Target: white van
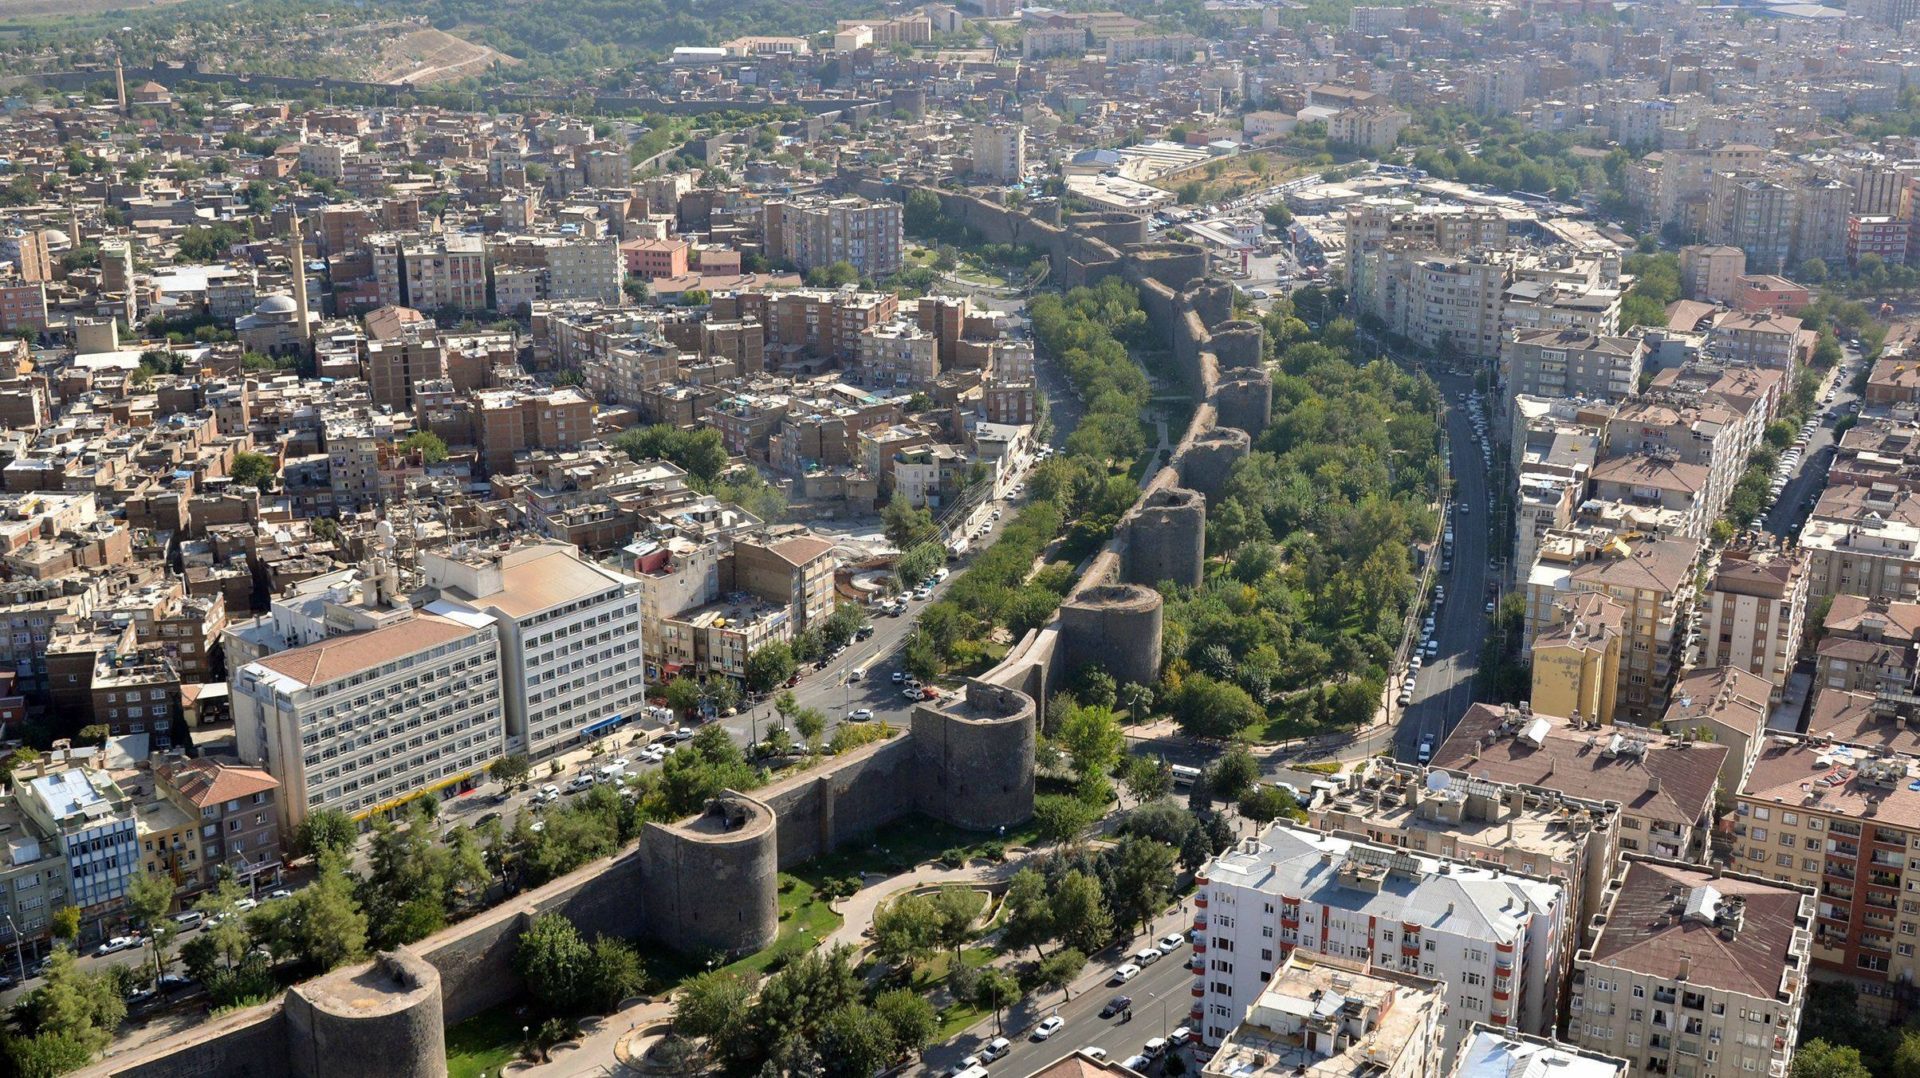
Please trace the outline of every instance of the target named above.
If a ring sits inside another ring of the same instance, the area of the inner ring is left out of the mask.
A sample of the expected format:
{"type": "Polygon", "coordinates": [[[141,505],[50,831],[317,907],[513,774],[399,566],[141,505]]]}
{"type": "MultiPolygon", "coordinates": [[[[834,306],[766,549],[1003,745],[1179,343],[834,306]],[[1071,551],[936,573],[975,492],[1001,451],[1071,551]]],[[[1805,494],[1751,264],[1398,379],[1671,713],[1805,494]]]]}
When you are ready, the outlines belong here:
{"type": "Polygon", "coordinates": [[[1185,765],[1170,765],[1170,771],[1172,776],[1173,784],[1176,788],[1189,787],[1203,774],[1200,769],[1185,765]]]}

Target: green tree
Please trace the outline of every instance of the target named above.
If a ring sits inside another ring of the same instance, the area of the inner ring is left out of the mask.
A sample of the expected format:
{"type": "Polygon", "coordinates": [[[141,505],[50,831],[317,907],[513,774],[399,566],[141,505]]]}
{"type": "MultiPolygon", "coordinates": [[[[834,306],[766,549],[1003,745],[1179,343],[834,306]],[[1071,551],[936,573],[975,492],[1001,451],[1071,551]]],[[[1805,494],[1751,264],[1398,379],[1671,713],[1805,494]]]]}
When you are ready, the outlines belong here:
{"type": "Polygon", "coordinates": [[[664,688],[663,692],[667,707],[682,718],[692,715],[700,703],[701,695],[699,683],[693,679],[684,675],[679,675],[670,680],[664,688]]]}
{"type": "Polygon", "coordinates": [[[1217,796],[1224,800],[1234,800],[1255,786],[1260,774],[1259,765],[1245,746],[1234,745],[1212,767],[1212,786],[1217,796]]]}
{"type": "Polygon", "coordinates": [[[1263,719],[1264,712],[1248,693],[1238,685],[1221,681],[1201,672],[1184,677],[1172,696],[1169,709],[1184,731],[1191,736],[1221,738],[1234,736],[1263,719]]]}
{"type": "Polygon", "coordinates": [[[154,965],[152,972],[156,979],[164,972],[169,945],[174,933],[174,925],[166,917],[174,899],[175,885],[171,878],[163,875],[140,873],[129,885],[125,899],[126,912],[131,923],[146,930],[154,965]]]}
{"type": "Polygon", "coordinates": [[[78,938],[81,921],[81,912],[77,907],[69,906],[56,907],[50,916],[49,930],[54,939],[72,944],[78,938]]]}
{"type": "Polygon", "coordinates": [[[1015,951],[1029,947],[1034,950],[1036,958],[1044,957],[1040,946],[1054,938],[1055,933],[1050,898],[1045,878],[1035,869],[1023,868],[1010,880],[1003,902],[1005,918],[1002,928],[1002,943],[1008,950],[1015,951]]]}
{"type": "Polygon", "coordinates": [[[1035,980],[1043,987],[1062,991],[1067,1000],[1071,998],[1070,987],[1074,979],[1083,972],[1087,961],[1085,953],[1073,947],[1065,947],[1049,955],[1040,962],[1035,971],[1035,980]]]}
{"type": "Polygon", "coordinates": [[[503,785],[510,787],[515,786],[526,781],[531,772],[531,763],[525,753],[511,753],[492,762],[488,768],[488,775],[503,785]]]}
{"type": "Polygon", "coordinates": [[[448,448],[446,442],[437,435],[429,431],[417,431],[409,436],[400,443],[400,449],[407,454],[419,453],[425,463],[431,464],[443,462],[448,458],[448,448]]]}
{"type": "Polygon", "coordinates": [[[1065,873],[1056,884],[1050,901],[1051,919],[1055,937],[1083,953],[1093,953],[1104,947],[1112,935],[1112,920],[1099,879],[1076,868],[1065,873]]]}
{"type": "Polygon", "coordinates": [[[849,262],[842,260],[823,266],[817,267],[806,273],[806,283],[812,287],[837,288],[858,283],[860,279],[859,271],[849,262]]]}
{"type": "Polygon", "coordinates": [[[933,938],[935,943],[949,951],[955,964],[959,963],[961,949],[972,936],[974,925],[986,905],[986,894],[960,885],[943,888],[930,897],[935,918],[933,938]]]}
{"type": "Polygon", "coordinates": [[[1114,860],[1112,892],[1109,896],[1116,922],[1130,930],[1145,926],[1168,902],[1174,880],[1175,850],[1156,841],[1130,834],[1122,839],[1114,860]]]}
{"type": "Polygon", "coordinates": [[[1107,706],[1085,705],[1071,708],[1059,721],[1057,739],[1072,761],[1075,771],[1081,776],[1104,775],[1114,767],[1125,747],[1125,739],[1116,714],[1107,706]]]}
{"type": "Polygon", "coordinates": [[[73,953],[62,946],[54,948],[43,982],[15,1009],[16,1018],[29,1038],[47,1038],[31,1050],[32,1056],[43,1059],[62,1059],[78,1056],[82,1063],[109,1044],[127,1009],[115,979],[109,971],[89,973],[78,968],[73,953]]]}
{"type": "Polygon", "coordinates": [[[309,967],[325,971],[359,958],[365,951],[368,934],[366,918],[353,894],[353,885],[339,856],[330,854],[319,857],[319,868],[314,881],[291,896],[270,904],[255,918],[260,924],[260,933],[276,956],[288,958],[309,967]]]}
{"type": "Polygon", "coordinates": [[[1822,1039],[1816,1038],[1799,1046],[1791,1064],[1791,1078],[1872,1078],[1872,1072],[1865,1066],[1857,1047],[1831,1044],[1822,1039]]]}
{"type": "Polygon", "coordinates": [[[823,639],[829,647],[843,647],[852,641],[855,634],[866,622],[865,616],[857,605],[843,602],[836,605],[835,609],[822,626],[823,639]]]}
{"type": "Polygon", "coordinates": [[[559,1011],[571,1011],[578,1008],[585,994],[586,971],[592,949],[568,917],[555,913],[546,913],[537,917],[520,935],[514,958],[514,970],[521,976],[535,1000],[547,1008],[559,1011]]]}
{"type": "Polygon", "coordinates": [[[795,729],[805,741],[810,751],[816,753],[820,751],[822,739],[827,726],[827,717],[818,708],[804,708],[795,714],[794,721],[795,729]]]}
{"type": "Polygon", "coordinates": [[[1054,794],[1043,794],[1035,797],[1033,817],[1040,840],[1050,843],[1075,843],[1100,815],[1101,808],[1077,797],[1054,794]]]}
{"type": "Polygon", "coordinates": [[[677,1031],[685,1036],[708,1039],[716,1042],[743,1040],[753,997],[753,986],[745,977],[730,971],[712,971],[686,981],[675,994],[673,1022],[677,1031]]]}
{"type": "Polygon", "coordinates": [[[891,1036],[894,1056],[904,1056],[916,1054],[932,1041],[938,1029],[938,1018],[930,1002],[919,994],[907,989],[897,989],[879,994],[873,1001],[873,1010],[886,1024],[891,1036]]]}
{"type": "Polygon", "coordinates": [[[888,540],[899,550],[906,551],[922,543],[932,540],[939,532],[929,509],[911,506],[905,498],[898,498],[889,502],[882,514],[883,530],[888,540]]]}
{"type": "Polygon", "coordinates": [[[745,665],[745,677],[748,688],[755,692],[769,692],[792,677],[797,669],[797,663],[791,646],[783,641],[774,641],[763,645],[749,655],[745,665]]]}
{"type": "Polygon", "coordinates": [[[263,491],[270,489],[277,475],[277,469],[272,459],[260,453],[245,451],[236,454],[230,474],[235,483],[255,487],[263,491]]]}
{"type": "Polygon", "coordinates": [[[1167,796],[1172,792],[1173,778],[1171,767],[1162,759],[1137,754],[1127,759],[1122,780],[1140,803],[1151,802],[1167,796]]]}
{"type": "Polygon", "coordinates": [[[921,895],[906,895],[892,901],[875,913],[872,926],[875,954],[897,968],[909,973],[933,952],[940,929],[940,914],[929,897],[921,895]]]}
{"type": "Polygon", "coordinates": [[[1293,818],[1302,811],[1292,796],[1275,786],[1262,784],[1245,793],[1240,799],[1238,808],[1242,816],[1259,824],[1267,824],[1283,816],[1293,818]]]}
{"type": "Polygon", "coordinates": [[[1019,983],[1011,974],[997,967],[989,967],[983,970],[975,983],[972,998],[974,1005],[983,1009],[990,1009],[994,1012],[996,1033],[1001,1032],[1001,1011],[1021,998],[1019,983]]]}
{"type": "Polygon", "coordinates": [[[343,854],[351,850],[357,839],[357,825],[346,813],[337,809],[321,809],[308,814],[302,821],[296,832],[295,845],[305,855],[318,857],[328,853],[343,854]]]}
{"type": "Polygon", "coordinates": [[[1902,1035],[1898,1045],[1893,1052],[1890,1067],[1891,1078],[1920,1078],[1920,1031],[1908,1029],[1902,1035]]]}
{"type": "Polygon", "coordinates": [[[858,1004],[848,1004],[827,1015],[818,1032],[817,1051],[825,1065],[821,1072],[824,1078],[871,1078],[896,1057],[893,1030],[884,1017],[871,1008],[858,1004]]]}

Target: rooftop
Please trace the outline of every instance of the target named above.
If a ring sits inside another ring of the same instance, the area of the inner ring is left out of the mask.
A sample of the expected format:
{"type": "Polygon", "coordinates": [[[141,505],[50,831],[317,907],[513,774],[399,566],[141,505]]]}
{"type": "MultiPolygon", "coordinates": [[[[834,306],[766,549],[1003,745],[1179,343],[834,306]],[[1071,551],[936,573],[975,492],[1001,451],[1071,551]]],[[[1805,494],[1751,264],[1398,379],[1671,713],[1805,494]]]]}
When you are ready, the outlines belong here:
{"type": "Polygon", "coordinates": [[[1452,1078],[1576,1078],[1624,1078],[1629,1065],[1626,1061],[1596,1054],[1588,1050],[1503,1029],[1495,1030],[1477,1026],[1471,1038],[1460,1047],[1452,1078]]]}
{"type": "Polygon", "coordinates": [[[1444,1009],[1445,987],[1442,982],[1297,951],[1292,953],[1255,1000],[1241,1024],[1228,1036],[1206,1068],[1208,1073],[1236,1078],[1290,1075],[1299,1078],[1352,1078],[1379,1073],[1404,1053],[1426,1054],[1433,1049],[1430,1039],[1444,1009]]]}
{"type": "Polygon", "coordinates": [[[370,631],[345,634],[268,656],[249,664],[281,676],[292,690],[330,683],[375,668],[393,660],[437,647],[473,634],[476,627],[433,614],[421,613],[406,621],[370,631]]]}
{"type": "Polygon", "coordinates": [[[1807,891],[1742,876],[1707,871],[1671,863],[1634,859],[1613,886],[1604,924],[1590,951],[1594,962],[1667,981],[1734,992],[1763,1000],[1786,998],[1801,980],[1810,946],[1811,896],[1807,891]]]}

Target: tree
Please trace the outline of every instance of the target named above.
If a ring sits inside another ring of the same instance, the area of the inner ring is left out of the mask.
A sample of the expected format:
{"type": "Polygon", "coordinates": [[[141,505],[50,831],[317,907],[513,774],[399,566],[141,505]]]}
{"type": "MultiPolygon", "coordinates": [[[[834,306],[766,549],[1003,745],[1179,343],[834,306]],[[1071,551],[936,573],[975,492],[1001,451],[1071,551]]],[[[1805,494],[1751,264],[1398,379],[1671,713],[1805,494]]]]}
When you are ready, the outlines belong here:
{"type": "Polygon", "coordinates": [[[514,969],[522,978],[536,1001],[553,1010],[571,1011],[577,1008],[584,994],[583,987],[591,948],[569,919],[557,913],[545,913],[536,918],[520,936],[514,958],[514,969]]]}
{"type": "Polygon", "coordinates": [[[488,768],[488,775],[503,785],[510,787],[515,786],[526,781],[531,772],[531,764],[529,758],[523,753],[513,753],[495,760],[488,768]]]}
{"type": "Polygon", "coordinates": [[[892,901],[875,913],[872,928],[875,954],[904,972],[909,973],[933,951],[939,931],[940,914],[929,897],[921,895],[906,895],[892,901]]]}
{"type": "Polygon", "coordinates": [[[858,283],[860,279],[859,271],[849,262],[842,260],[823,266],[815,267],[806,274],[806,283],[812,287],[837,288],[858,283]]]}
{"type": "Polygon", "coordinates": [[[1002,943],[1008,950],[1016,951],[1030,946],[1034,951],[1036,958],[1043,957],[1040,945],[1054,938],[1054,922],[1046,880],[1036,869],[1022,868],[1010,881],[1003,902],[1005,919],[1002,930],[1002,943]]]}
{"type": "Polygon", "coordinates": [[[1100,808],[1077,797],[1053,794],[1046,794],[1035,797],[1033,818],[1042,842],[1066,843],[1075,842],[1100,815],[1100,808]]]}
{"type": "Polygon", "coordinates": [[[1212,787],[1218,797],[1224,800],[1236,799],[1253,787],[1258,781],[1260,771],[1258,763],[1244,746],[1234,745],[1218,760],[1212,769],[1213,775],[1212,787]]]}
{"type": "Polygon", "coordinates": [[[1145,803],[1164,798],[1171,792],[1173,778],[1171,768],[1165,760],[1147,756],[1132,756],[1125,762],[1122,780],[1138,802],[1145,803]]]}
{"type": "Polygon", "coordinates": [[[663,691],[667,707],[682,718],[690,716],[699,705],[701,699],[700,684],[693,679],[684,675],[674,677],[668,682],[663,691]]]}
{"type": "Polygon", "coordinates": [[[1112,923],[1099,880],[1077,868],[1065,873],[1056,884],[1050,903],[1052,924],[1057,938],[1084,953],[1096,952],[1107,943],[1112,934],[1112,923]]]}
{"type": "Polygon", "coordinates": [[[71,944],[78,939],[81,921],[81,911],[75,906],[62,906],[55,909],[50,916],[49,931],[55,939],[71,944]]]}
{"type": "Polygon", "coordinates": [[[727,971],[713,971],[695,977],[686,982],[675,995],[674,1024],[677,1031],[686,1036],[719,1041],[744,1039],[741,1035],[748,1020],[753,993],[753,985],[740,974],[727,971]]]}
{"type": "Polygon", "coordinates": [[[791,678],[797,669],[797,663],[790,645],[783,641],[774,641],[763,645],[748,656],[745,666],[745,676],[748,687],[755,692],[768,692],[791,678]]]}
{"type": "Polygon", "coordinates": [[[1893,1054],[1890,1067],[1890,1078],[1920,1078],[1920,1031],[1908,1029],[1903,1035],[1893,1054]]]}
{"type": "Polygon", "coordinates": [[[889,502],[882,514],[883,530],[886,537],[898,550],[906,551],[932,539],[937,535],[938,529],[929,509],[911,506],[904,497],[889,502]]]}
{"type": "Polygon", "coordinates": [[[305,817],[296,832],[296,847],[305,855],[317,857],[330,853],[343,854],[351,850],[357,838],[357,826],[347,814],[337,809],[319,809],[305,817]]]}
{"type": "Polygon", "coordinates": [[[430,464],[444,462],[448,457],[448,448],[446,442],[437,435],[429,431],[417,431],[409,436],[400,443],[400,449],[407,454],[418,453],[424,462],[430,464]]]}
{"type": "Polygon", "coordinates": [[[855,634],[865,623],[865,616],[856,604],[842,602],[836,605],[835,609],[822,626],[823,639],[829,647],[843,647],[852,641],[855,634]]]}
{"type": "Polygon", "coordinates": [[[272,459],[263,454],[247,451],[236,454],[230,473],[233,482],[266,491],[270,489],[277,475],[277,469],[272,459]]]}
{"type": "Polygon", "coordinates": [[[167,961],[166,952],[175,926],[166,917],[174,898],[175,886],[171,878],[163,875],[141,873],[135,877],[129,886],[125,898],[125,906],[129,919],[134,925],[147,930],[154,962],[153,976],[157,979],[164,970],[167,961]]]}
{"type": "Polygon", "coordinates": [[[1169,709],[1184,731],[1191,736],[1221,738],[1234,736],[1263,719],[1265,712],[1241,686],[1218,680],[1206,674],[1195,673],[1182,679],[1169,702],[1169,709]]]}
{"type": "Polygon", "coordinates": [[[931,637],[926,632],[917,629],[908,637],[903,654],[903,665],[906,671],[922,681],[929,681],[938,676],[941,670],[940,660],[931,637]]]}
{"type": "Polygon", "coordinates": [[[935,918],[933,938],[935,943],[946,948],[952,954],[954,963],[958,964],[960,951],[972,934],[974,924],[986,904],[986,895],[979,891],[959,886],[944,887],[930,898],[935,918]]]}
{"type": "Polygon", "coordinates": [[[1859,1050],[1855,1047],[1831,1044],[1823,1039],[1816,1038],[1799,1046],[1791,1066],[1791,1078],[1872,1078],[1871,1072],[1862,1061],[1859,1050]]]}
{"type": "Polygon", "coordinates": [[[1041,961],[1036,970],[1036,980],[1043,987],[1060,990],[1070,1000],[1070,984],[1084,969],[1087,961],[1085,953],[1073,947],[1059,949],[1041,961]]]}
{"type": "Polygon", "coordinates": [[[816,1049],[825,1065],[820,1072],[826,1078],[870,1078],[896,1057],[893,1031],[886,1019],[875,1010],[859,1004],[848,1004],[829,1013],[819,1027],[816,1049]]]}
{"type": "Polygon", "coordinates": [[[974,1005],[994,1012],[997,1033],[1001,1032],[1000,1025],[1001,1010],[1020,999],[1020,985],[1011,974],[997,967],[988,967],[982,971],[974,986],[972,1001],[974,1005]]]}
{"type": "Polygon", "coordinates": [[[38,1046],[36,1053],[61,1058],[79,1057],[82,1063],[109,1044],[127,1009],[114,977],[107,971],[91,973],[80,970],[71,951],[55,947],[42,985],[31,992],[15,1011],[22,1027],[30,1037],[50,1039],[38,1046]]]}
{"type": "Polygon", "coordinates": [[[1175,849],[1150,839],[1130,835],[1122,839],[1114,860],[1111,902],[1115,919],[1123,926],[1131,930],[1149,924],[1151,919],[1168,901],[1174,879],[1175,849]]]}
{"type": "Polygon", "coordinates": [[[1059,722],[1057,739],[1072,760],[1075,770],[1080,776],[1103,775],[1112,769],[1125,747],[1125,739],[1115,713],[1107,706],[1085,705],[1069,709],[1059,722]]]}
{"type": "Polygon", "coordinates": [[[930,1002],[919,994],[907,989],[898,989],[879,994],[873,1001],[873,1010],[886,1024],[890,1032],[895,1056],[904,1056],[918,1053],[931,1042],[938,1028],[938,1018],[930,1002]]]}
{"type": "Polygon", "coordinates": [[[821,743],[827,724],[827,717],[818,708],[805,708],[796,713],[793,721],[797,731],[807,744],[810,751],[816,753],[820,751],[821,743]]]}
{"type": "Polygon", "coordinates": [[[1274,785],[1258,785],[1241,797],[1238,808],[1243,817],[1263,825],[1283,816],[1292,817],[1301,810],[1294,798],[1283,790],[1274,785]]]}
{"type": "Polygon", "coordinates": [[[338,854],[321,855],[315,880],[289,897],[271,904],[258,917],[262,935],[276,956],[290,958],[306,966],[327,970],[358,958],[364,953],[368,934],[366,918],[353,894],[353,885],[338,854]]]}

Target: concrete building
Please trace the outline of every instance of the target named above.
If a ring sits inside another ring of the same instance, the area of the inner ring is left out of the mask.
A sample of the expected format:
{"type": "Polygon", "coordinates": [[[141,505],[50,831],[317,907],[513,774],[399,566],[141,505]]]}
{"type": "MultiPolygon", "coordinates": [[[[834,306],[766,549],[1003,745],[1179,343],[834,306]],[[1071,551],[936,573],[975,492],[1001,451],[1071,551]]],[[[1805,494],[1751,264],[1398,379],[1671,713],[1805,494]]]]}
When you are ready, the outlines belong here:
{"type": "Polygon", "coordinates": [[[1916,972],[1915,947],[1920,945],[1920,925],[1901,904],[1920,884],[1920,870],[1903,851],[1920,848],[1920,794],[1909,787],[1920,778],[1920,762],[1909,756],[1776,734],[1768,738],[1735,802],[1735,868],[1818,892],[1811,951],[1815,971],[1824,979],[1843,981],[1858,989],[1861,1008],[1877,1015],[1893,1015],[1916,972]]]}
{"type": "Polygon", "coordinates": [[[1881,518],[1877,513],[1857,522],[1810,518],[1802,530],[1799,544],[1808,557],[1810,600],[1827,595],[1849,594],[1880,600],[1910,602],[1920,599],[1920,527],[1902,520],[1881,518]]]}
{"type": "Polygon", "coordinates": [[[1693,573],[1701,543],[1688,538],[1652,539],[1611,538],[1599,543],[1574,533],[1550,533],[1542,543],[1539,556],[1526,579],[1527,607],[1525,641],[1529,650],[1540,631],[1558,620],[1553,612],[1559,600],[1576,592],[1600,592],[1627,607],[1616,706],[1618,719],[1648,724],[1665,712],[1669,687],[1682,657],[1676,652],[1684,642],[1683,618],[1693,602],[1693,573]]]}
{"type": "Polygon", "coordinates": [[[281,784],[265,769],[201,758],[172,760],[155,767],[155,792],[188,814],[197,835],[188,847],[197,854],[197,866],[173,871],[176,884],[189,893],[214,884],[219,870],[227,871],[244,886],[252,881],[277,879],[284,848],[281,836],[278,804],[281,784]]]}
{"type": "Polygon", "coordinates": [[[1495,865],[1524,875],[1563,882],[1574,897],[1582,920],[1597,912],[1619,856],[1619,805],[1551,791],[1466,777],[1384,759],[1370,759],[1336,777],[1317,784],[1306,807],[1308,822],[1317,829],[1434,856],[1495,865]]]}
{"type": "Polygon", "coordinates": [[[1003,122],[975,123],[971,131],[971,149],[972,171],[976,177],[1003,183],[1017,182],[1026,174],[1026,125],[1003,122]]]}
{"type": "Polygon", "coordinates": [[[305,817],[318,809],[337,809],[361,820],[427,794],[460,789],[477,781],[488,764],[506,753],[499,638],[489,617],[467,612],[454,616],[420,614],[387,627],[343,635],[273,654],[239,668],[232,685],[236,748],[242,760],[265,769],[284,787],[277,801],[280,835],[288,841],[305,817]]]}
{"type": "Polygon", "coordinates": [[[1734,541],[1721,551],[1719,561],[1701,600],[1704,611],[1700,663],[1707,666],[1735,667],[1763,677],[1773,685],[1769,700],[1778,705],[1798,654],[1806,617],[1808,578],[1805,553],[1748,538],[1734,541]]]}
{"type": "Polygon", "coordinates": [[[1557,603],[1552,614],[1556,620],[1533,639],[1531,651],[1531,703],[1544,714],[1576,716],[1589,721],[1612,723],[1619,687],[1621,653],[1628,629],[1624,605],[1597,591],[1573,594],[1557,603]]]}
{"type": "Polygon", "coordinates": [[[383,233],[368,237],[366,244],[372,263],[380,305],[407,307],[429,312],[438,310],[477,311],[488,308],[486,247],[482,237],[457,233],[421,234],[383,233]]]}
{"type": "Polygon", "coordinates": [[[1621,804],[1620,849],[1701,863],[1706,856],[1726,747],[1678,740],[1638,729],[1600,726],[1586,721],[1576,727],[1566,717],[1545,715],[1526,706],[1474,704],[1434,753],[1431,767],[1487,781],[1553,790],[1587,799],[1621,804]]]}
{"type": "Polygon", "coordinates": [[[1635,394],[1647,348],[1639,338],[1602,336],[1586,330],[1515,329],[1501,346],[1502,377],[1507,394],[1622,400],[1635,394]]]}
{"type": "Polygon", "coordinates": [[[1439,1078],[1447,985],[1440,981],[1328,955],[1311,955],[1297,949],[1280,965],[1240,1022],[1222,1041],[1217,1052],[1201,1069],[1202,1078],[1360,1078],[1439,1078]]]}
{"type": "Polygon", "coordinates": [[[1627,1078],[1630,1064],[1625,1060],[1561,1043],[1551,1039],[1477,1026],[1459,1053],[1449,1078],[1513,1078],[1517,1075],[1550,1074],[1565,1078],[1627,1078]]]}
{"type": "Polygon", "coordinates": [[[1814,900],[1811,888],[1778,885],[1758,877],[1632,857],[1612,887],[1605,913],[1594,921],[1598,938],[1576,956],[1569,1005],[1568,1039],[1586,1049],[1626,1056],[1636,1073],[1690,1075],[1696,1078],[1785,1077],[1790,1066],[1808,981],[1814,900]]]}
{"type": "Polygon", "coordinates": [[[1736,279],[1746,273],[1746,254],[1741,248],[1722,244],[1710,245],[1690,245],[1682,248],[1679,256],[1682,297],[1691,300],[1713,303],[1729,303],[1733,300],[1736,279]]]}
{"type": "Polygon", "coordinates": [[[421,554],[421,567],[427,586],[438,589],[439,599],[426,609],[447,616],[479,614],[491,617],[499,633],[507,751],[521,751],[539,760],[644,714],[645,690],[637,581],[583,559],[572,545],[543,541],[505,549],[421,554]]]}
{"type": "Polygon", "coordinates": [[[1872,694],[1912,692],[1920,681],[1920,603],[1891,601],[1841,593],[1832,596],[1816,649],[1816,688],[1872,694]]]}
{"type": "Polygon", "coordinates": [[[871,202],[861,197],[770,202],[764,208],[769,257],[788,260],[803,271],[845,261],[866,278],[899,270],[903,259],[902,204],[890,201],[871,202]]]}
{"type": "Polygon", "coordinates": [[[1721,774],[1720,786],[1725,792],[1740,789],[1761,749],[1771,715],[1773,684],[1769,679],[1735,666],[1707,667],[1691,670],[1677,681],[1672,700],[1660,727],[1673,736],[1710,741],[1729,749],[1721,774]]]}
{"type": "Polygon", "coordinates": [[[16,805],[35,830],[58,849],[67,869],[65,903],[80,909],[84,923],[98,927],[119,910],[130,885],[143,870],[135,812],[129,795],[105,771],[87,767],[68,767],[31,773],[17,770],[9,780],[16,805]]]}
{"type": "Polygon", "coordinates": [[[1576,918],[1563,884],[1278,824],[1213,860],[1198,880],[1195,953],[1199,1002],[1195,1012],[1203,1042],[1219,1046],[1249,1013],[1275,972],[1297,951],[1351,958],[1385,970],[1440,980],[1454,987],[1442,1036],[1442,1058],[1449,1062],[1475,1021],[1532,1032],[1550,1031],[1558,1008],[1559,987],[1570,961],[1576,918]]]}

